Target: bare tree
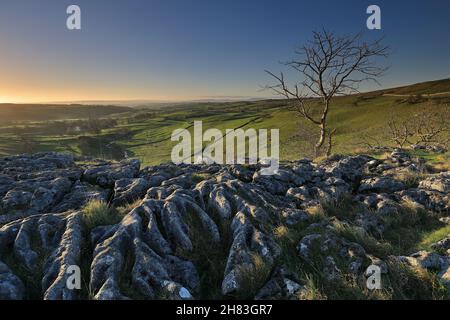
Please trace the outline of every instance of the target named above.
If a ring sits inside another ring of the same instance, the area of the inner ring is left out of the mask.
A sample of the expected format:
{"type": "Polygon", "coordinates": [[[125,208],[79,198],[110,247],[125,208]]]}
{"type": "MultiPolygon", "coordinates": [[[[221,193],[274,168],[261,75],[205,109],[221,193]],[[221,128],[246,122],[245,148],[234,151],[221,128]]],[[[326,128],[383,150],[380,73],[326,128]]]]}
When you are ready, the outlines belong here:
{"type": "Polygon", "coordinates": [[[411,116],[401,116],[401,111],[394,112],[393,109],[387,122],[386,131],[390,140],[399,148],[403,148],[406,143],[418,146],[427,147],[438,146],[446,148],[449,142],[450,122],[450,108],[446,105],[433,104],[430,100],[428,102],[422,105],[419,112],[411,116]]]}
{"type": "Polygon", "coordinates": [[[268,74],[276,80],[276,84],[265,87],[293,102],[294,107],[302,117],[318,127],[320,132],[319,137],[315,145],[316,156],[327,138],[329,139],[327,154],[330,154],[332,145],[331,140],[335,130],[328,129],[327,118],[332,100],[335,96],[357,93],[361,83],[367,81],[374,81],[385,72],[387,68],[377,66],[377,58],[388,56],[388,47],[384,46],[381,39],[370,43],[363,41],[361,33],[351,36],[336,36],[330,32],[324,30],[319,32],[313,32],[312,40],[295,52],[298,58],[282,63],[300,74],[301,80],[291,85],[287,85],[283,72],[278,75],[266,70],[268,74]],[[317,97],[321,106],[318,114],[313,112],[312,108],[317,102],[317,97]]]}
{"type": "Polygon", "coordinates": [[[367,149],[374,151],[386,149],[387,147],[383,145],[379,138],[371,134],[363,133],[365,134],[361,134],[361,141],[356,145],[362,146],[367,149]]]}
{"type": "Polygon", "coordinates": [[[24,133],[19,135],[18,136],[19,144],[18,151],[21,153],[27,153],[31,154],[36,152],[39,145],[38,142],[33,139],[31,135],[24,133]]]}
{"type": "Polygon", "coordinates": [[[394,115],[392,112],[387,124],[387,129],[389,134],[390,140],[392,140],[398,148],[402,149],[406,143],[412,143],[411,140],[414,135],[414,129],[412,125],[409,121],[403,121],[394,115]]]}
{"type": "Polygon", "coordinates": [[[415,129],[415,133],[417,136],[417,143],[426,146],[433,144],[445,144],[448,140],[448,134],[450,131],[450,109],[447,105],[443,106],[438,106],[434,105],[430,102],[427,102],[424,106],[420,113],[419,113],[411,120],[415,129]]]}
{"type": "Polygon", "coordinates": [[[331,129],[333,130],[329,130],[327,134],[328,140],[326,155],[328,158],[331,154],[331,152],[333,144],[332,138],[336,131],[336,129],[331,129]]]}
{"type": "Polygon", "coordinates": [[[298,141],[300,138],[303,143],[298,145],[298,149],[300,153],[303,157],[312,158],[316,155],[315,150],[315,144],[319,137],[318,131],[313,130],[312,126],[307,124],[298,123],[298,130],[296,134],[289,139],[293,141],[298,141]]]}

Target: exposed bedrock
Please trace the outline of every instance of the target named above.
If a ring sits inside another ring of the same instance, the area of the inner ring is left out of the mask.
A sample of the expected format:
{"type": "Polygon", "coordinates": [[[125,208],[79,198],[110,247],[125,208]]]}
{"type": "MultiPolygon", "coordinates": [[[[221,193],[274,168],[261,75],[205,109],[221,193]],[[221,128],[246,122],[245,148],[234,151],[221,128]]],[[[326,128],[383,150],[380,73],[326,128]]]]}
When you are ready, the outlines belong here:
{"type": "Polygon", "coordinates": [[[75,159],[71,156],[54,153],[43,153],[0,158],[0,299],[190,299],[226,297],[240,297],[262,299],[286,299],[307,298],[311,295],[308,282],[299,275],[319,272],[323,287],[354,277],[360,282],[370,264],[379,265],[385,274],[393,271],[392,262],[432,272],[444,286],[449,286],[449,235],[445,235],[426,249],[392,254],[381,243],[395,227],[423,214],[422,219],[442,228],[449,221],[450,201],[450,172],[422,173],[421,164],[400,151],[395,151],[383,161],[366,156],[334,156],[319,164],[304,159],[283,164],[274,176],[261,175],[262,165],[178,165],[170,164],[141,168],[138,160],[110,161],[91,159],[75,159]],[[77,266],[80,272],[81,289],[67,287],[77,266]],[[415,216],[408,214],[411,207],[421,213],[415,216]],[[96,206],[86,205],[95,202],[96,206]]]}

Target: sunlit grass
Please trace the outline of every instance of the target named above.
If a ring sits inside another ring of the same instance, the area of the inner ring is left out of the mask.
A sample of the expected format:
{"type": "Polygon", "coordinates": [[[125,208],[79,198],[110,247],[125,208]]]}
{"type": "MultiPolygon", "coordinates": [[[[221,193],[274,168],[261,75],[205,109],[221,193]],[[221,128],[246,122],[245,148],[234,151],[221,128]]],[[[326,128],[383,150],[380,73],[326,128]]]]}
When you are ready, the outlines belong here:
{"type": "Polygon", "coordinates": [[[119,222],[121,218],[115,209],[108,206],[105,202],[97,200],[93,200],[88,203],[82,208],[83,216],[83,220],[88,229],[92,229],[98,226],[111,225],[119,222]]]}
{"type": "Polygon", "coordinates": [[[439,241],[447,237],[450,237],[450,225],[446,225],[446,226],[428,233],[425,233],[422,237],[422,239],[419,245],[419,247],[423,249],[430,250],[431,248],[430,246],[438,241],[439,241]]]}

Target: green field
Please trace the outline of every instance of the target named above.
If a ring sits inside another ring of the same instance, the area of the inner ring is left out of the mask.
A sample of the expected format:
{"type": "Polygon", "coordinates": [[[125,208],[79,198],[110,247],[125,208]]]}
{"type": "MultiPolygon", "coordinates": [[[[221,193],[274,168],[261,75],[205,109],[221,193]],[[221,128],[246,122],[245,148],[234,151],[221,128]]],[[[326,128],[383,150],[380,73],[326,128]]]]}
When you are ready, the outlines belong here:
{"type": "MultiPolygon", "coordinates": [[[[108,106],[83,106],[77,105],[57,106],[35,105],[28,106],[18,105],[0,105],[0,155],[45,151],[56,151],[118,160],[126,156],[139,158],[146,165],[158,164],[170,160],[171,149],[177,143],[170,140],[172,131],[179,128],[187,128],[192,131],[191,126],[195,120],[203,120],[203,129],[216,128],[223,130],[237,128],[280,128],[280,153],[282,160],[294,160],[309,155],[309,144],[304,137],[304,133],[310,130],[307,123],[283,100],[265,100],[263,101],[214,103],[190,103],[154,108],[131,108],[108,106]]],[[[349,154],[359,152],[367,152],[363,144],[365,137],[374,138],[387,145],[392,145],[386,134],[386,124],[392,112],[400,119],[407,120],[422,110],[427,103],[440,110],[450,108],[450,79],[404,87],[338,98],[334,99],[329,116],[329,126],[336,129],[334,153],[349,154]]],[[[449,161],[448,153],[437,157],[428,155],[433,160],[444,162],[449,161]]]]}

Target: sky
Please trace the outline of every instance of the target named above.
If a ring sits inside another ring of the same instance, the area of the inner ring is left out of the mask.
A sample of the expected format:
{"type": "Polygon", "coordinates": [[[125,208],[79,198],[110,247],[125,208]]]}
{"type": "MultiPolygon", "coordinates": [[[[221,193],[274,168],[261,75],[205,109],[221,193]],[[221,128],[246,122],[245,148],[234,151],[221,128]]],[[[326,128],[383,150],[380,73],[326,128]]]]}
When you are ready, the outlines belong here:
{"type": "MultiPolygon", "coordinates": [[[[259,88],[272,82],[264,70],[280,71],[282,67],[278,62],[292,59],[294,50],[310,38],[312,31],[324,28],[339,34],[351,34],[364,31],[366,39],[375,39],[384,36],[385,43],[391,47],[392,53],[388,60],[390,70],[380,81],[383,88],[450,77],[450,0],[400,0],[392,1],[370,0],[315,1],[289,0],[71,0],[0,0],[0,102],[32,102],[98,100],[190,100],[195,99],[267,97],[270,93],[259,88]],[[81,30],[67,30],[66,25],[66,9],[71,3],[81,7],[81,30]],[[381,7],[381,30],[367,30],[366,25],[366,9],[371,3],[381,7]]],[[[380,89],[374,84],[365,86],[365,90],[380,89]]]]}

